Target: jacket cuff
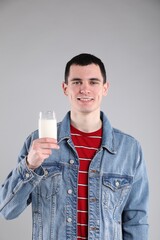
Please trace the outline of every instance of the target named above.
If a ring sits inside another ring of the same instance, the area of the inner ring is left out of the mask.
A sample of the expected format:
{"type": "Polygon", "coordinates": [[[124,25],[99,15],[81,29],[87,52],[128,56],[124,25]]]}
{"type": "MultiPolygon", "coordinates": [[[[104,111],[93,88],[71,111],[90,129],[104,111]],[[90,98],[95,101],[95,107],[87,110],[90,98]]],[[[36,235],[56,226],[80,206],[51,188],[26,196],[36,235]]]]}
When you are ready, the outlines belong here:
{"type": "Polygon", "coordinates": [[[26,182],[31,181],[31,180],[36,183],[39,183],[45,174],[45,172],[42,166],[39,167],[34,170],[28,168],[26,160],[26,158],[24,158],[20,163],[19,161],[18,167],[19,168],[17,168],[20,175],[23,181],[26,182]]]}

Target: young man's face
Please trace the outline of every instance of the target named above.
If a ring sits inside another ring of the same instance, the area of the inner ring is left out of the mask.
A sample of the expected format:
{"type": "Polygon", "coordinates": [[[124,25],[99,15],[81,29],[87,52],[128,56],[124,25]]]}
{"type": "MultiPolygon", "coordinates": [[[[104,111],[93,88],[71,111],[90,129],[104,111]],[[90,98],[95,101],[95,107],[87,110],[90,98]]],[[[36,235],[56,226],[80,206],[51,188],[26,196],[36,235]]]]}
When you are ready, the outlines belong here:
{"type": "Polygon", "coordinates": [[[107,83],[103,83],[103,79],[99,66],[94,64],[92,64],[85,66],[75,65],[71,65],[69,74],[68,79],[68,84],[64,83],[63,83],[62,87],[66,96],[69,98],[71,106],[71,111],[75,112],[76,113],[80,112],[83,113],[89,113],[100,110],[100,106],[102,99],[102,97],[106,95],[108,90],[109,84],[107,83]]]}

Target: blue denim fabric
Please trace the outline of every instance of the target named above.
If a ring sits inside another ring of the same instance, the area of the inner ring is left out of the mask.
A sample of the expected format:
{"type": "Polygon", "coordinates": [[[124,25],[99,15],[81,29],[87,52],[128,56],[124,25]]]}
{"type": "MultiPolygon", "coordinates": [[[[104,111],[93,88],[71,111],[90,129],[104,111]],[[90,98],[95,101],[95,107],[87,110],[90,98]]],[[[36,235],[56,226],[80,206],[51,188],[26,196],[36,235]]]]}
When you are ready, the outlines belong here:
{"type": "MultiPolygon", "coordinates": [[[[90,240],[148,240],[148,234],[147,212],[148,202],[148,182],[145,163],[139,143],[132,137],[116,129],[112,128],[106,116],[101,111],[101,118],[103,122],[103,132],[102,143],[100,148],[91,162],[89,169],[89,179],[88,177],[89,189],[88,193],[89,203],[88,238],[90,240]]],[[[7,219],[11,219],[15,218],[32,202],[33,224],[33,240],[76,240],[77,231],[77,227],[76,223],[77,219],[77,189],[79,162],[77,153],[71,139],[70,132],[70,113],[68,113],[62,122],[58,124],[58,139],[60,150],[53,150],[52,154],[42,165],[34,171],[28,169],[26,163],[26,157],[33,140],[38,138],[38,131],[33,132],[26,140],[19,156],[17,166],[9,175],[0,189],[0,215],[2,215],[7,219]]]]}

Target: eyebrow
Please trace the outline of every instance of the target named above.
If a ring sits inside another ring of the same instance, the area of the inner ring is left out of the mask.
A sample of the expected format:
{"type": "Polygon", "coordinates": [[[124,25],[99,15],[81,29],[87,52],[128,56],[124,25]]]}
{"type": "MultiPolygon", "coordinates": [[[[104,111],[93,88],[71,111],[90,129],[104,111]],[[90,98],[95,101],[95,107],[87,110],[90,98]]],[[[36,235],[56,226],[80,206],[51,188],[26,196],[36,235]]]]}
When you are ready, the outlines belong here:
{"type": "MultiPolygon", "coordinates": [[[[90,78],[86,80],[94,81],[101,82],[100,79],[96,78],[90,78]]],[[[70,80],[71,82],[76,81],[82,81],[82,79],[80,78],[74,78],[70,80]]]]}
{"type": "Polygon", "coordinates": [[[98,81],[96,82],[101,82],[101,80],[97,78],[91,78],[88,80],[98,81]]]}
{"type": "Polygon", "coordinates": [[[79,81],[83,79],[77,78],[72,78],[74,79],[69,80],[73,82],[74,81],[79,81]]]}

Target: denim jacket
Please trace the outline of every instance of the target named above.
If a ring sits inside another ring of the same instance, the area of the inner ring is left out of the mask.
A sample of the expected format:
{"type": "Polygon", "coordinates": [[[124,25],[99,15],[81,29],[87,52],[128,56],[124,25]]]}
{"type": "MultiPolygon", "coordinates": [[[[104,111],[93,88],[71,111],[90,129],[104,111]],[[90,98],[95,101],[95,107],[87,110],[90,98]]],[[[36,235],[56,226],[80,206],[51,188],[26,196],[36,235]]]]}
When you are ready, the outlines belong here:
{"type": "MultiPolygon", "coordinates": [[[[101,111],[101,117],[103,124],[103,133],[101,147],[96,153],[90,164],[89,170],[88,185],[88,240],[148,240],[147,208],[148,202],[148,182],[145,164],[140,145],[134,138],[116,129],[112,128],[106,116],[101,111]]],[[[70,113],[68,112],[62,122],[58,124],[58,141],[60,148],[59,150],[53,150],[52,155],[38,168],[34,171],[28,169],[26,163],[26,158],[33,140],[38,138],[38,131],[33,132],[26,140],[18,158],[18,163],[16,167],[9,175],[0,189],[0,214],[7,219],[14,219],[32,202],[33,229],[32,240],[76,240],[77,232],[77,193],[79,161],[77,153],[71,139],[70,130],[70,113]]]]}

